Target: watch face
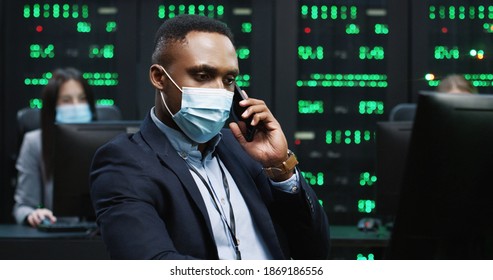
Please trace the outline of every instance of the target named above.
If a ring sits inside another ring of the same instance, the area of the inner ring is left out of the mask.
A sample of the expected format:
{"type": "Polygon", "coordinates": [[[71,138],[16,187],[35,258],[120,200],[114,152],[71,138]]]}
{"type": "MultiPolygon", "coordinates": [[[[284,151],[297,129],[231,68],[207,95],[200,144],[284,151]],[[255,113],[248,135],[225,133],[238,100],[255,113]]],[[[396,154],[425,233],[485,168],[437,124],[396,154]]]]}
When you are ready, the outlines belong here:
{"type": "Polygon", "coordinates": [[[296,156],[292,152],[288,150],[288,154],[289,156],[287,160],[283,163],[283,167],[284,167],[286,172],[290,171],[295,168],[295,167],[298,163],[296,156]]]}

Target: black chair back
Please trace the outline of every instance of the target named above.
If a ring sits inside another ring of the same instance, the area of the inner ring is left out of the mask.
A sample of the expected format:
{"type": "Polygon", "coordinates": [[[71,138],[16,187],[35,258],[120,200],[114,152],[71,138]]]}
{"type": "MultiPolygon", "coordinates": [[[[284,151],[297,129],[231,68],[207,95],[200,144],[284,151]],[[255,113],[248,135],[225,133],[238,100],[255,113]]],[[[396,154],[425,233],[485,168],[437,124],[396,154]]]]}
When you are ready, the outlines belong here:
{"type": "Polygon", "coordinates": [[[415,116],[416,110],[417,105],[414,103],[403,103],[396,105],[390,112],[389,117],[389,121],[413,121],[415,116]]]}

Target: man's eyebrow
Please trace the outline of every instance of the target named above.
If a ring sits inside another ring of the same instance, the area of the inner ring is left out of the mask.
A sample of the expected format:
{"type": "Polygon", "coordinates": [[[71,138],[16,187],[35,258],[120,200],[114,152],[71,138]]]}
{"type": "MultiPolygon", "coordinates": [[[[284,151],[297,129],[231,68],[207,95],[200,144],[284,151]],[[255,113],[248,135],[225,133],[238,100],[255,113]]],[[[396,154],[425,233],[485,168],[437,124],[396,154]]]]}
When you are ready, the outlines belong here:
{"type": "MultiPolygon", "coordinates": [[[[206,72],[212,74],[217,74],[218,70],[217,68],[210,65],[205,64],[201,64],[201,65],[194,66],[187,68],[187,72],[190,74],[194,74],[198,72],[206,72]]],[[[227,71],[228,74],[236,76],[239,75],[239,70],[237,69],[229,69],[231,70],[227,71]]]]}

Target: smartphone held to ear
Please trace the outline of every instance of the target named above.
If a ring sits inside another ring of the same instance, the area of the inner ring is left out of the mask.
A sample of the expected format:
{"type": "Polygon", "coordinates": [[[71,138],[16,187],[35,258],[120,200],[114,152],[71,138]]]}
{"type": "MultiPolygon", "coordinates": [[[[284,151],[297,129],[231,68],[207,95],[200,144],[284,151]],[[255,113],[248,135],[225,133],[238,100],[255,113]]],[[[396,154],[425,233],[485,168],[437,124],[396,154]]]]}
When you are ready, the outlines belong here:
{"type": "Polygon", "coordinates": [[[252,116],[244,120],[241,116],[246,109],[246,107],[241,107],[239,104],[240,101],[247,98],[239,86],[235,83],[233,102],[231,114],[232,118],[240,127],[243,133],[245,138],[248,142],[252,141],[257,127],[251,126],[251,122],[253,118],[252,116]]]}

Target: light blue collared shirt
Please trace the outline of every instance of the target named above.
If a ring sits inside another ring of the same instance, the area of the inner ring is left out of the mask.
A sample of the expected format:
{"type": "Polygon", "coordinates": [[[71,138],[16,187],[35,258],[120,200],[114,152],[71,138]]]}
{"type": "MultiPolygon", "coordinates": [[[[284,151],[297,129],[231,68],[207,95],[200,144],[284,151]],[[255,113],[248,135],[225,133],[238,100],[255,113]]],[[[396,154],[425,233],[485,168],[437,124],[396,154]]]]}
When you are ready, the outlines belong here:
{"type": "MultiPolygon", "coordinates": [[[[214,137],[208,149],[202,154],[198,149],[198,144],[190,140],[182,133],[165,125],[156,116],[152,107],[151,112],[151,118],[160,130],[166,135],[177,152],[189,165],[194,167],[207,182],[215,194],[215,198],[211,196],[207,188],[197,174],[190,171],[199,189],[207,209],[211,224],[216,245],[218,251],[219,259],[235,259],[236,257],[234,246],[231,235],[226,224],[223,220],[230,224],[230,211],[221,173],[220,164],[225,173],[226,178],[230,189],[230,201],[234,211],[236,230],[236,236],[238,241],[242,259],[251,259],[255,260],[268,259],[272,259],[272,256],[265,244],[265,240],[258,232],[249,210],[235,182],[227,169],[219,158],[212,155],[222,136],[221,133],[214,137]],[[217,213],[213,199],[215,200],[222,214],[217,213]]],[[[289,179],[282,182],[272,182],[275,187],[290,193],[295,193],[299,192],[299,181],[298,172],[289,179]]]]}

